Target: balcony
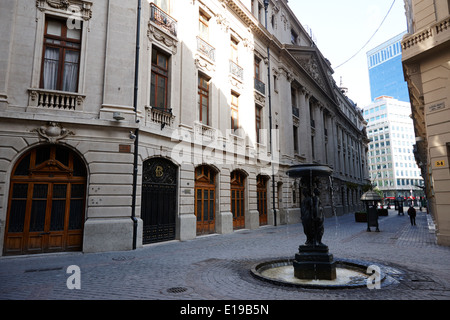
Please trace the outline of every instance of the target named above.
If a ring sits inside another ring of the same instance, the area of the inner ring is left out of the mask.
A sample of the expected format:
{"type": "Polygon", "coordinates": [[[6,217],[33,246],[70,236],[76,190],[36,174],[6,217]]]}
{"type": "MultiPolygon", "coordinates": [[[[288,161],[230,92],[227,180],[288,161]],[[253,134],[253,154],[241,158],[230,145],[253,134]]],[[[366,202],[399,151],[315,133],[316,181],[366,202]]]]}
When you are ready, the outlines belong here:
{"type": "Polygon", "coordinates": [[[176,37],[177,35],[177,21],[165,12],[158,7],[153,3],[150,3],[151,14],[150,17],[150,21],[154,23],[158,26],[164,29],[174,36],[176,37]]]}
{"type": "Polygon", "coordinates": [[[29,106],[34,107],[48,109],[76,111],[82,110],[85,95],[77,94],[79,93],[61,91],[42,89],[29,89],[29,106]]]}
{"type": "Polygon", "coordinates": [[[155,125],[160,125],[162,130],[165,126],[172,127],[175,117],[172,113],[171,110],[172,109],[164,110],[153,107],[149,107],[151,108],[146,108],[146,125],[157,124],[155,125]]]}
{"type": "Polygon", "coordinates": [[[211,46],[211,45],[201,38],[199,37],[197,37],[197,50],[204,55],[210,60],[213,62],[215,62],[215,48],[211,46]]]}
{"type": "Polygon", "coordinates": [[[255,78],[254,81],[254,88],[259,92],[264,95],[265,95],[265,83],[264,83],[258,79],[255,78]]]}
{"type": "Polygon", "coordinates": [[[216,129],[204,124],[200,122],[195,122],[194,124],[194,128],[195,140],[207,141],[208,142],[216,141],[217,139],[217,131],[216,129]]]}
{"type": "Polygon", "coordinates": [[[233,61],[231,60],[229,60],[229,72],[235,77],[241,81],[243,81],[243,68],[241,67],[233,61]]]}

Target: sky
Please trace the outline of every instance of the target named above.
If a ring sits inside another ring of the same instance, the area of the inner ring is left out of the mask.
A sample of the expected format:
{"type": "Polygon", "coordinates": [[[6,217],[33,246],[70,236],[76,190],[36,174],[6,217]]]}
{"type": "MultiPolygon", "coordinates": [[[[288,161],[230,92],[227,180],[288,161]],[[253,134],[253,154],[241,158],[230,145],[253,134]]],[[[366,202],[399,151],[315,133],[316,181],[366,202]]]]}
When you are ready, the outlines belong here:
{"type": "Polygon", "coordinates": [[[371,103],[367,58],[367,52],[388,40],[407,30],[407,25],[403,0],[290,0],[288,4],[302,25],[310,28],[316,40],[316,44],[323,56],[329,60],[334,71],[333,77],[338,85],[342,76],[343,85],[348,88],[347,96],[357,104],[359,108],[363,108],[371,103]],[[389,14],[381,27],[380,25],[394,1],[395,2],[389,14]],[[361,49],[362,49],[354,58],[342,65],[346,61],[361,49]],[[366,45],[367,41],[373,36],[370,42],[366,45]],[[373,35],[378,28],[379,30],[373,35]]]}

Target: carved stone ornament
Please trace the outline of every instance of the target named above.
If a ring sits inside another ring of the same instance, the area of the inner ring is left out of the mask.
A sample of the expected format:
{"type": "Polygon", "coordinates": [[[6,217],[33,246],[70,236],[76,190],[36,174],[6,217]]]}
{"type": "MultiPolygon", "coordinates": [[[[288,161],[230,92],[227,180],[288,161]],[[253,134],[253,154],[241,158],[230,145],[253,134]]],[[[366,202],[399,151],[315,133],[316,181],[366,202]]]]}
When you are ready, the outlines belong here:
{"type": "Polygon", "coordinates": [[[71,18],[72,17],[78,19],[89,20],[92,16],[92,12],[91,8],[93,3],[91,1],[79,0],[36,0],[36,5],[39,10],[44,11],[49,10],[53,10],[64,11],[65,14],[69,14],[71,18]]]}
{"type": "Polygon", "coordinates": [[[74,132],[68,130],[62,127],[62,125],[58,123],[54,122],[48,122],[47,124],[38,128],[31,130],[31,132],[37,132],[41,138],[47,139],[46,140],[50,143],[58,143],[60,139],[61,140],[65,138],[69,135],[74,135],[74,132]]]}
{"type": "Polygon", "coordinates": [[[67,0],[46,0],[47,4],[51,7],[58,9],[67,9],[70,4],[71,3],[67,0]]]}
{"type": "Polygon", "coordinates": [[[200,56],[196,54],[194,62],[196,67],[204,72],[215,72],[215,66],[210,63],[200,56]]]}
{"type": "Polygon", "coordinates": [[[162,31],[158,28],[154,26],[150,20],[148,24],[147,36],[150,41],[153,41],[153,39],[163,44],[172,51],[173,54],[176,54],[177,50],[178,41],[167,33],[162,31]]]}

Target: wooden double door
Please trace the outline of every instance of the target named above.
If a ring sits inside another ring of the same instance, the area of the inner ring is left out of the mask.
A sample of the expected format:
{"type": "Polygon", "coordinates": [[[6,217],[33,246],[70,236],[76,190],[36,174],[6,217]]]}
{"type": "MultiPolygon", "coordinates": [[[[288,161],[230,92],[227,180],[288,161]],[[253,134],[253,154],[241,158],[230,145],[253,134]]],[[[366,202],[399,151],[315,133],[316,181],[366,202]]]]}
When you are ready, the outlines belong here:
{"type": "Polygon", "coordinates": [[[215,183],[216,171],[208,166],[204,165],[196,168],[195,173],[195,211],[197,223],[196,222],[197,235],[211,234],[215,232],[215,183]]]}
{"type": "Polygon", "coordinates": [[[267,225],[268,221],[268,217],[267,194],[267,185],[268,177],[262,175],[258,175],[257,178],[257,207],[259,214],[259,219],[260,225],[267,225]]]}
{"type": "Polygon", "coordinates": [[[86,172],[84,163],[71,149],[56,145],[47,145],[31,150],[21,158],[13,169],[8,202],[4,250],[4,255],[70,251],[77,251],[82,249],[83,232],[85,212],[86,172]]]}
{"type": "Polygon", "coordinates": [[[230,187],[231,197],[231,210],[233,217],[233,229],[241,229],[245,228],[245,176],[241,171],[236,170],[231,173],[230,187]]]}

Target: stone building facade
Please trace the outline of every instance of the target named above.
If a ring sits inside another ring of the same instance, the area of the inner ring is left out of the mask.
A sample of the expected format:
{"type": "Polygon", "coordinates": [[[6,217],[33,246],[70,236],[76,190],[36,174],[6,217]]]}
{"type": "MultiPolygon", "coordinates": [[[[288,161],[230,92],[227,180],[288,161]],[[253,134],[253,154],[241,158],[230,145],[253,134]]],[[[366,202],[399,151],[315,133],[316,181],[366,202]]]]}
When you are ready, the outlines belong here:
{"type": "Polygon", "coordinates": [[[328,215],[353,212],[361,207],[359,199],[368,180],[366,124],[359,109],[333,81],[331,65],[322,55],[284,0],[269,2],[266,28],[264,1],[254,0],[157,0],[153,1],[85,0],[39,0],[34,2],[16,0],[1,2],[0,19],[2,43],[0,50],[0,244],[2,255],[78,250],[89,252],[135,249],[149,243],[172,240],[187,240],[209,233],[226,234],[242,228],[253,229],[265,225],[300,222],[301,181],[288,178],[286,171],[291,165],[310,162],[326,164],[333,168],[333,193],[321,184],[324,207],[328,215]]]}
{"type": "Polygon", "coordinates": [[[439,244],[450,245],[450,172],[449,168],[450,156],[450,109],[449,104],[450,74],[449,70],[450,52],[450,3],[446,1],[427,0],[423,1],[405,0],[405,5],[408,24],[408,32],[402,39],[402,58],[405,78],[408,84],[416,141],[414,149],[416,161],[421,170],[425,183],[425,190],[428,202],[428,211],[433,216],[437,231],[437,240],[439,244]]]}

